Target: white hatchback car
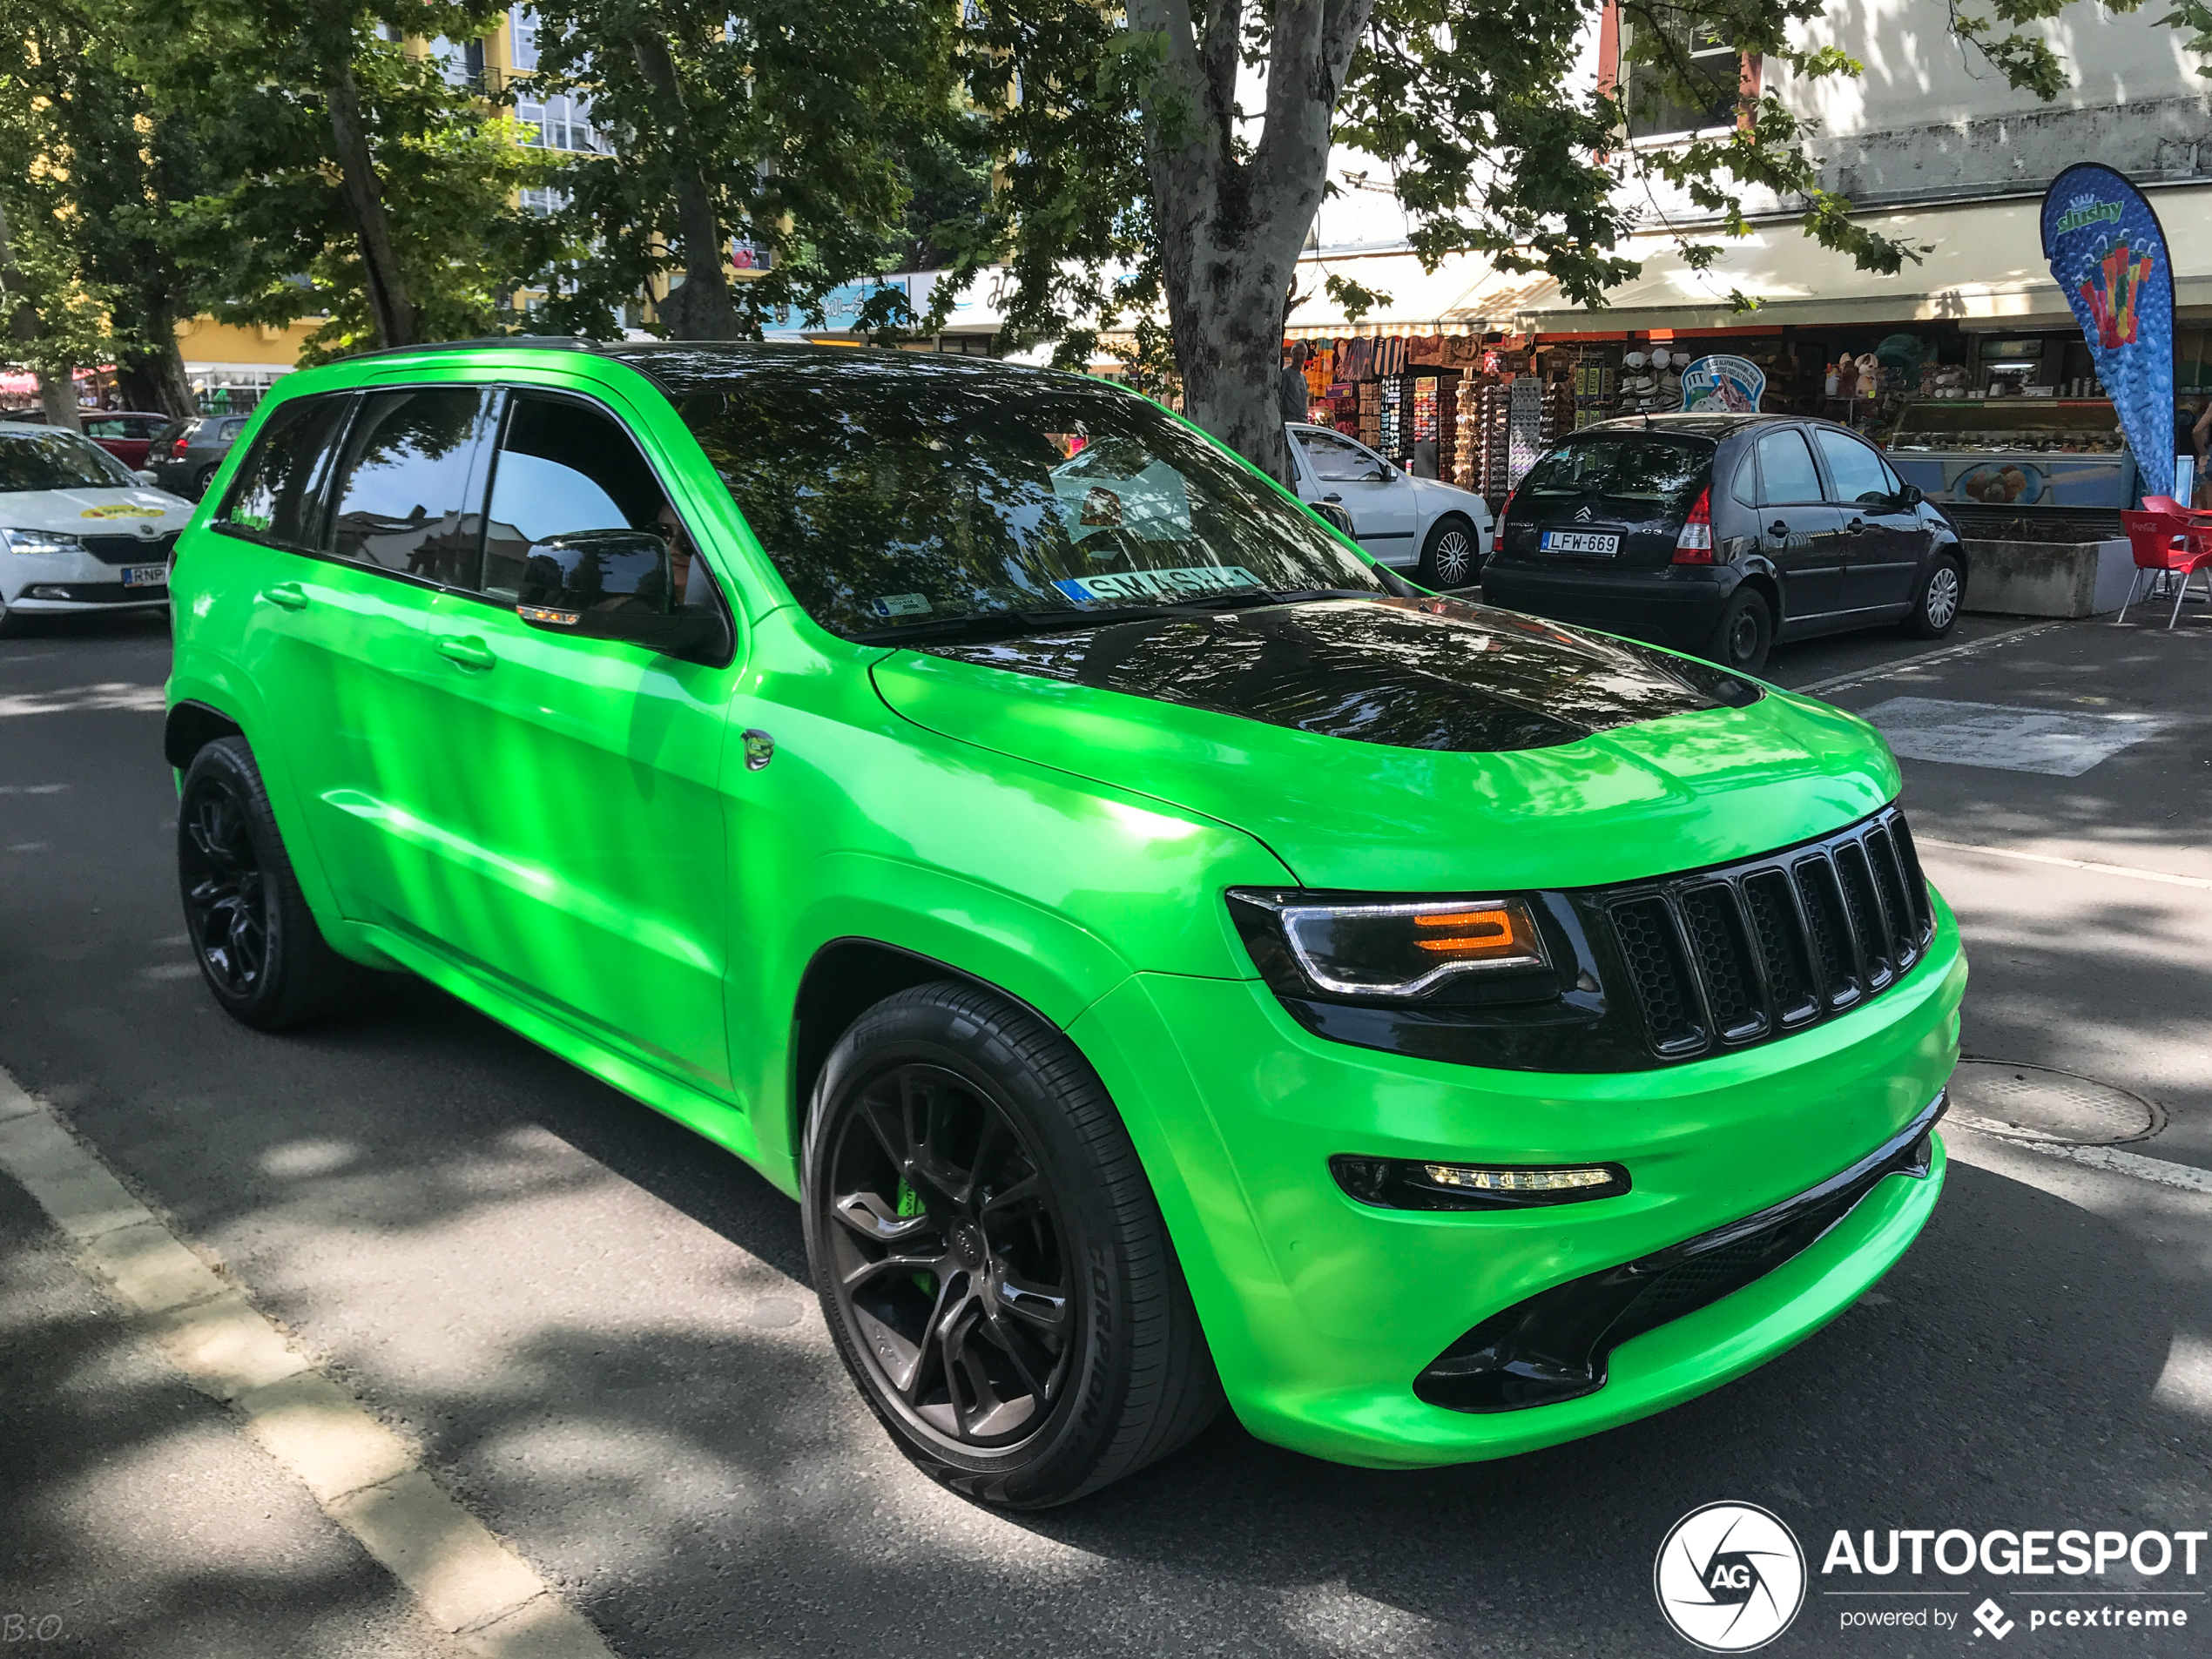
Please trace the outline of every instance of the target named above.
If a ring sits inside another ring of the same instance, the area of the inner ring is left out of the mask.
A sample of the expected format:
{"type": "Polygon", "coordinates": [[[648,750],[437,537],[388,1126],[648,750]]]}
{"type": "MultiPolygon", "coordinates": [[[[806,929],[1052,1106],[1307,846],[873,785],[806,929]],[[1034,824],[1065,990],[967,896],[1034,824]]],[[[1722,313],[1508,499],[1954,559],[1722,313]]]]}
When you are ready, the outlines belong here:
{"type": "Polygon", "coordinates": [[[169,600],[169,563],[178,535],[196,511],[192,502],[149,486],[150,475],[135,474],[89,440],[66,430],[30,423],[0,422],[0,634],[37,615],[163,609],[169,600]]]}
{"type": "Polygon", "coordinates": [[[1413,477],[1359,442],[1329,428],[1293,423],[1287,426],[1298,475],[1298,493],[1304,501],[1336,502],[1350,515],[1354,536],[1372,556],[1386,565],[1415,570],[1418,581],[1433,590],[1458,589],[1475,582],[1492,547],[1492,516],[1485,500],[1474,493],[1440,481],[1413,477]]]}

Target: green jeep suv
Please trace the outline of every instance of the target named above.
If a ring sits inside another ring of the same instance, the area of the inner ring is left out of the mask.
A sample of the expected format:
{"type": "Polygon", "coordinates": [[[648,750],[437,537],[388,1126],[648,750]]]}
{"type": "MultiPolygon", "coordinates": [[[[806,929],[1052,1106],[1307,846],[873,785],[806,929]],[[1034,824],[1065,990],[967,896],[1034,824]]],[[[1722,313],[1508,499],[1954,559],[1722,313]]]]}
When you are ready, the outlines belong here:
{"type": "Polygon", "coordinates": [[[1935,1204],[1965,966],[1953,920],[1921,877],[1883,742],[1853,716],[1664,651],[1424,594],[1386,571],[1270,480],[1150,401],[1086,378],[938,355],[761,346],[504,341],[382,353],[288,376],[234,449],[177,552],[166,757],[179,774],[182,899],[210,991],[239,1020],[272,1030],[334,1008],[367,968],[412,971],[731,1150],[798,1198],[826,1322],[865,1399],[911,1458],[961,1492],[1013,1506],[1063,1502],[1165,1454],[1228,1404],[1256,1435],[1342,1462],[1411,1467],[1514,1453],[1642,1417],[1746,1372],[1837,1316],[1904,1251],[1935,1204]]]}

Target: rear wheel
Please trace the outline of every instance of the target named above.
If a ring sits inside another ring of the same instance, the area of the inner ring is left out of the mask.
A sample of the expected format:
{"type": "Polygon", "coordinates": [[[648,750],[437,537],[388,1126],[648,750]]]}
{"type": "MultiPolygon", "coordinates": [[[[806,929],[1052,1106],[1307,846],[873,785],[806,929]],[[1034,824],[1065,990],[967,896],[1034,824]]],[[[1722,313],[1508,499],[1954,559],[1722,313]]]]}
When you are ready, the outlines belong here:
{"type": "Polygon", "coordinates": [[[1755,675],[1764,669],[1773,639],[1773,615],[1763,593],[1747,586],[1739,586],[1725,603],[1705,653],[1710,659],[1731,670],[1755,675]]]}
{"type": "Polygon", "coordinates": [[[1932,640],[1947,637],[1955,628],[1962,609],[1964,577],[1955,556],[1946,552],[1934,556],[1916,592],[1912,608],[1901,625],[1909,637],[1932,640]]]}
{"type": "Polygon", "coordinates": [[[1454,513],[1440,518],[1429,531],[1420,556],[1418,574],[1422,583],[1433,590],[1446,590],[1465,587],[1477,580],[1481,564],[1479,536],[1474,526],[1465,518],[1454,513]]]}
{"type": "Polygon", "coordinates": [[[804,1216],[809,1256],[826,1318],[847,1370],[902,1452],[935,1479],[971,1497],[1017,1507],[1042,1507],[1079,1497],[1162,1457],[1206,1426],[1220,1404],[1219,1386],[1184,1284],[1140,1163],[1110,1101],[1079,1052],[1033,1014],[977,988],[941,981],[906,990],[868,1010],[840,1040],[826,1065],[808,1125],[804,1164],[804,1216]]]}
{"type": "Polygon", "coordinates": [[[193,476],[192,486],[192,499],[197,501],[204,498],[211,484],[217,469],[212,465],[201,468],[193,476]]]}
{"type": "Polygon", "coordinates": [[[220,1006],[239,1022],[260,1029],[275,1030],[334,1011],[360,981],[359,973],[326,942],[299,887],[250,750],[243,738],[231,736],[202,746],[185,771],[180,792],[178,841],[179,881],[189,934],[206,985],[220,1006]]]}

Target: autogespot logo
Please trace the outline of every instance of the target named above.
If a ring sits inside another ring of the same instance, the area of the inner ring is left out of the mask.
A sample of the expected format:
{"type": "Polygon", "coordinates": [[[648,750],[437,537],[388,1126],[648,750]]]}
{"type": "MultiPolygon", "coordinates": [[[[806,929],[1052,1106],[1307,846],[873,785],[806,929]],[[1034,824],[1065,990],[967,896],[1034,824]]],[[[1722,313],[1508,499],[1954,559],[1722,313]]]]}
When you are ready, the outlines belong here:
{"type": "Polygon", "coordinates": [[[1808,1575],[1803,1553],[1791,1530],[1773,1514],[1753,1505],[1718,1501],[1696,1509],[1677,1521],[1660,1546],[1654,1573],[1655,1592],[1663,1615],[1679,1635],[1702,1649],[1719,1653],[1745,1653],[1768,1644],[1787,1629],[1804,1603],[1808,1575]]]}

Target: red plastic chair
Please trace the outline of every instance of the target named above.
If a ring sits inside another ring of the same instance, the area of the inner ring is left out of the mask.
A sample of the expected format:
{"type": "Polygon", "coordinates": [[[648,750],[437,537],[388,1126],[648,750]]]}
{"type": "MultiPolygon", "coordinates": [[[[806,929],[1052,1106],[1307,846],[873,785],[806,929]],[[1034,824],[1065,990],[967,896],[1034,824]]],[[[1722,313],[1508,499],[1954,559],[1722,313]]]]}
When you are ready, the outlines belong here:
{"type": "MultiPolygon", "coordinates": [[[[2137,596],[2145,571],[2162,577],[2177,574],[2181,577],[2167,631],[2172,631],[2191,575],[2204,571],[2208,600],[2212,598],[2212,528],[2195,525],[2180,512],[2123,510],[2121,516],[2131,546],[2136,573],[2116,621],[2124,623],[2127,610],[2137,596]]],[[[2146,498],[2147,502],[2170,498],[2146,498]]]]}

